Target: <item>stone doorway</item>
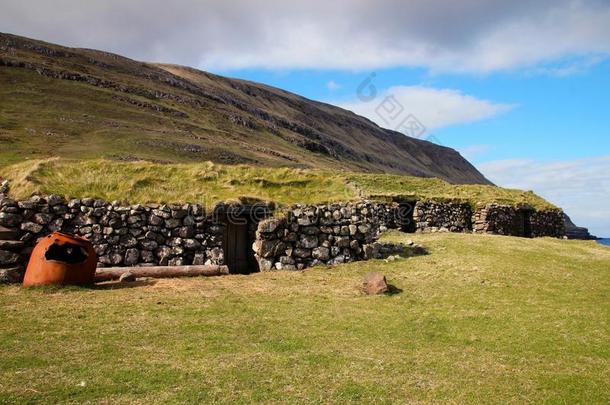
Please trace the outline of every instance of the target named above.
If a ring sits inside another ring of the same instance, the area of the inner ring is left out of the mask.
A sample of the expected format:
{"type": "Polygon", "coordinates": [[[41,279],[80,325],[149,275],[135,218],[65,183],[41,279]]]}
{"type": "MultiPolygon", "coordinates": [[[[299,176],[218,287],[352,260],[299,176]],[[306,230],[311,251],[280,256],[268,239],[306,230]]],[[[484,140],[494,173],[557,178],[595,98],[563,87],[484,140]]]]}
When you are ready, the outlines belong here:
{"type": "Polygon", "coordinates": [[[225,260],[231,274],[248,274],[259,271],[257,262],[254,257],[252,245],[255,241],[251,238],[247,221],[243,221],[243,223],[228,223],[226,228],[225,243],[225,260]]]}
{"type": "Polygon", "coordinates": [[[259,264],[255,257],[254,251],[252,246],[255,240],[258,222],[270,216],[272,212],[269,206],[264,204],[256,205],[243,205],[224,207],[221,212],[225,226],[223,246],[224,246],[224,260],[229,269],[230,274],[250,274],[260,271],[259,264]]]}
{"type": "Polygon", "coordinates": [[[415,233],[417,226],[414,219],[415,201],[405,201],[399,203],[398,209],[398,213],[397,224],[401,232],[410,233],[415,233]]]}

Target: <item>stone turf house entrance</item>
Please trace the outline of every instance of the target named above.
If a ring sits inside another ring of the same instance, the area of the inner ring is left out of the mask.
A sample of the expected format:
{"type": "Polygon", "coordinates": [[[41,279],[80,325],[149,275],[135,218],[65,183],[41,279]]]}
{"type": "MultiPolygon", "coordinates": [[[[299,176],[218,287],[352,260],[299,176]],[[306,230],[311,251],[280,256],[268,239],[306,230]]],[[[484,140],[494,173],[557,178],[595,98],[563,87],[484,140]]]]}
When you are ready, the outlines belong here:
{"type": "Polygon", "coordinates": [[[256,237],[256,230],[260,221],[270,216],[272,212],[267,205],[241,205],[237,206],[227,206],[223,211],[218,213],[220,221],[225,223],[225,228],[223,241],[225,264],[228,266],[230,274],[249,274],[260,271],[258,262],[254,255],[254,251],[252,247],[256,237]]]}

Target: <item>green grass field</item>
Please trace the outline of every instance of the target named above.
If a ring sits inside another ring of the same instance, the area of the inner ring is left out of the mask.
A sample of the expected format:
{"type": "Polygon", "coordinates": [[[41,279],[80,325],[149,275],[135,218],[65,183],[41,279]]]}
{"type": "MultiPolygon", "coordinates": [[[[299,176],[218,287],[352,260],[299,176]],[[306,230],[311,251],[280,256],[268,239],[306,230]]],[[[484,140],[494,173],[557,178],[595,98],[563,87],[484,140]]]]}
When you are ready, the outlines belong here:
{"type": "Polygon", "coordinates": [[[433,403],[610,403],[610,249],[588,242],[449,234],[411,235],[392,233],[385,238],[398,242],[410,238],[429,247],[430,255],[388,262],[374,261],[304,271],[135,283],[131,289],[113,283],[92,288],[37,289],[25,290],[17,286],[0,287],[0,402],[176,403],[210,402],[221,403],[433,403]],[[362,278],[368,271],[382,271],[401,293],[374,297],[365,296],[358,290],[362,278]]]}
{"type": "Polygon", "coordinates": [[[72,197],[97,197],[109,200],[125,200],[132,203],[161,202],[198,202],[210,207],[221,201],[232,200],[251,200],[272,201],[282,206],[298,203],[306,204],[356,200],[360,197],[384,200],[395,198],[437,199],[441,200],[460,199],[475,205],[479,202],[495,202],[512,205],[528,204],[536,208],[553,208],[552,204],[531,192],[481,185],[453,185],[439,179],[404,176],[287,168],[269,168],[241,165],[222,165],[210,163],[178,164],[158,164],[146,162],[120,162],[105,160],[77,160],[52,159],[28,161],[0,168],[0,177],[8,178],[12,185],[12,196],[25,199],[34,193],[57,193],[72,197]]]}

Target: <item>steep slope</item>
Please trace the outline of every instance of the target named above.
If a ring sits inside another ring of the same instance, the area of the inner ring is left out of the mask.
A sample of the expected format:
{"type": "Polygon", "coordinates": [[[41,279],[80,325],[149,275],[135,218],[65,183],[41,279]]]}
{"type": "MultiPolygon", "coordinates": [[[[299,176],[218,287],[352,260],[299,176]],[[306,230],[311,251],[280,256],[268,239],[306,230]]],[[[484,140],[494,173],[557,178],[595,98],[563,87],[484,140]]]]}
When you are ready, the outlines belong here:
{"type": "Polygon", "coordinates": [[[564,214],[564,219],[566,227],[566,234],[569,239],[582,240],[597,240],[598,238],[589,232],[588,228],[582,227],[577,226],[571,219],[567,214],[564,214]]]}
{"type": "Polygon", "coordinates": [[[72,158],[92,158],[103,157],[122,160],[148,160],[162,162],[194,162],[206,160],[222,163],[243,163],[255,165],[299,167],[415,175],[423,177],[437,177],[453,183],[490,183],[477,170],[454,150],[382,129],[370,121],[345,110],[264,85],[217,76],[186,67],[143,63],[105,52],[68,48],[7,34],[0,34],[0,166],[30,158],[57,156],[72,158]]]}

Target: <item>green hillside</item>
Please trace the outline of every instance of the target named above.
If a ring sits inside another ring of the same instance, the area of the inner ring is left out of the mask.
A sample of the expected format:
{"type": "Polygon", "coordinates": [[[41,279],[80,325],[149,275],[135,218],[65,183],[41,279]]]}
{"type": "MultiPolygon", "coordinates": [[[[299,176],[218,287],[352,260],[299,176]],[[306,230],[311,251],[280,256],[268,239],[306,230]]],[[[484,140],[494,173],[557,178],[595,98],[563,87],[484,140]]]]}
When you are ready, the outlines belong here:
{"type": "Polygon", "coordinates": [[[144,160],[165,163],[195,163],[209,161],[222,164],[244,164],[266,167],[284,167],[400,174],[441,178],[456,184],[490,184],[480,172],[454,150],[383,129],[367,119],[332,105],[318,102],[266,85],[223,77],[185,67],[141,62],[100,51],[70,48],[12,35],[0,33],[0,167],[27,159],[43,159],[57,156],[72,159],[103,158],[120,161],[144,160]]]}

